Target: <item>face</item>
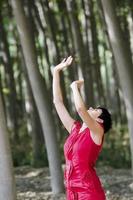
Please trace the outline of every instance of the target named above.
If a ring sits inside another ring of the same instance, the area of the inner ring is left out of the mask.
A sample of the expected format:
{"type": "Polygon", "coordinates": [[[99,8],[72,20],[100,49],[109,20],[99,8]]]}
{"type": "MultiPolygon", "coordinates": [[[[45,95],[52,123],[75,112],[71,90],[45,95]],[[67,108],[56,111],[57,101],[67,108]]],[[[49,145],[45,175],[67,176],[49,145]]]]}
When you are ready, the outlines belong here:
{"type": "Polygon", "coordinates": [[[95,109],[91,107],[90,106],[89,110],[86,111],[90,114],[89,115],[94,119],[97,119],[102,113],[102,109],[98,108],[95,108],[95,109]]]}

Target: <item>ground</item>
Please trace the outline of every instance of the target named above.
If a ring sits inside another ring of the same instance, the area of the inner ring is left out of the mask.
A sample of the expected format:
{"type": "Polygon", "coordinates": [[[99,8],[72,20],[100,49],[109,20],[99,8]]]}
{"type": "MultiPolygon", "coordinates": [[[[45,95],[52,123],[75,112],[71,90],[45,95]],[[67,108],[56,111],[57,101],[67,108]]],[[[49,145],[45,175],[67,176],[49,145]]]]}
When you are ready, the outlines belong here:
{"type": "MultiPolygon", "coordinates": [[[[59,200],[65,200],[65,194],[60,194],[59,196],[53,197],[51,192],[50,181],[49,171],[48,168],[44,168],[36,169],[26,166],[22,167],[15,168],[16,179],[17,191],[17,200],[50,200],[54,199],[59,200]]],[[[133,176],[131,176],[131,170],[129,169],[114,169],[110,167],[99,167],[101,168],[97,168],[97,172],[104,187],[105,188],[107,200],[133,200],[133,176]]]]}

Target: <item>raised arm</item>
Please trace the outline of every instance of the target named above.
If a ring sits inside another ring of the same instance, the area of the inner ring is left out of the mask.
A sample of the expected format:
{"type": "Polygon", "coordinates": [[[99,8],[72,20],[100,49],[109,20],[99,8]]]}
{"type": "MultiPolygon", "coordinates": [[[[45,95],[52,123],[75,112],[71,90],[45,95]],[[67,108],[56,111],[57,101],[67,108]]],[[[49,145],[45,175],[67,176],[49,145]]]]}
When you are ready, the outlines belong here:
{"type": "Polygon", "coordinates": [[[81,118],[94,134],[98,134],[102,131],[103,131],[100,125],[91,117],[87,111],[87,109],[83,100],[80,94],[79,89],[83,83],[85,81],[81,80],[76,80],[78,81],[74,81],[71,85],[71,86],[73,93],[75,106],[78,113],[81,118]]]}
{"type": "Polygon", "coordinates": [[[54,68],[53,73],[53,102],[59,117],[62,122],[64,126],[67,130],[70,133],[72,126],[75,120],[71,117],[66,108],[63,102],[63,98],[60,85],[60,71],[70,65],[72,61],[72,57],[68,57],[67,60],[65,59],[58,65],[54,68]]]}

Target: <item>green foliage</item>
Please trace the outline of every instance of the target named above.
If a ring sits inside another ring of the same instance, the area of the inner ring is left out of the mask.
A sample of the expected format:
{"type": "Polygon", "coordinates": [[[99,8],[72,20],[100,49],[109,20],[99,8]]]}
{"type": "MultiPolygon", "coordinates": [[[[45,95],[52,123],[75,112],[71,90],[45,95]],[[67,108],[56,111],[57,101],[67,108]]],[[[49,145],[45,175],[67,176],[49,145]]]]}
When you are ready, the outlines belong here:
{"type": "MultiPolygon", "coordinates": [[[[33,24],[32,23],[33,29],[36,32],[35,37],[36,54],[38,61],[38,66],[41,73],[46,81],[49,92],[51,95],[51,76],[49,72],[49,66],[54,63],[55,63],[70,52],[74,52],[75,58],[75,62],[79,67],[80,59],[73,41],[75,36],[73,32],[69,12],[66,12],[65,6],[61,6],[64,1],[55,1],[49,0],[49,5],[50,11],[44,8],[44,14],[41,4],[36,2],[39,11],[40,21],[44,29],[43,31],[36,19],[37,13],[32,16],[33,24]],[[50,18],[53,22],[51,27],[50,18]],[[56,54],[57,49],[61,54],[57,53],[56,54]],[[61,10],[58,3],[60,2],[61,10]],[[50,16],[49,20],[46,16],[50,16]]],[[[0,3],[0,7],[2,12],[3,22],[8,44],[9,51],[11,59],[7,60],[10,64],[14,74],[17,104],[22,106],[16,106],[18,110],[17,115],[18,121],[22,121],[18,131],[19,135],[18,139],[13,136],[11,132],[11,142],[14,166],[27,165],[32,165],[36,167],[48,166],[48,163],[46,149],[42,146],[39,157],[36,162],[33,156],[32,141],[31,137],[28,133],[26,125],[27,124],[24,106],[25,102],[26,94],[26,83],[27,81],[23,72],[27,70],[24,69],[25,62],[24,62],[21,50],[21,46],[16,27],[16,22],[12,17],[12,10],[7,1],[1,0],[0,3]],[[21,119],[24,117],[24,121],[21,119]]],[[[93,5],[90,10],[93,14],[89,13],[86,18],[90,24],[86,31],[85,28],[86,24],[84,12],[81,1],[78,0],[73,3],[77,4],[77,9],[74,9],[72,13],[76,14],[80,24],[79,33],[81,33],[84,44],[89,46],[88,55],[93,68],[92,75],[93,77],[95,73],[95,66],[99,65],[102,77],[104,93],[107,103],[112,104],[112,103],[108,96],[108,91],[115,89],[114,83],[116,78],[113,76],[112,63],[112,50],[110,47],[106,32],[106,28],[100,15],[100,9],[96,0],[93,1],[93,5]],[[85,35],[87,30],[90,38],[88,43],[88,36],[85,35]],[[98,49],[98,57],[96,52],[92,52],[93,48],[94,50],[98,49]],[[92,19],[95,20],[96,25],[91,22],[92,19]],[[92,43],[96,40],[95,44],[92,43]],[[94,28],[96,26],[96,31],[94,28]],[[92,30],[88,29],[92,28],[92,30]]],[[[119,125],[112,129],[105,137],[105,141],[103,149],[100,155],[100,160],[98,160],[98,164],[102,163],[116,167],[129,167],[131,164],[130,156],[129,139],[126,126],[121,126],[119,125]]],[[[130,3],[127,1],[118,0],[120,1],[115,1],[117,14],[120,20],[121,27],[126,28],[126,21],[130,11],[130,3]]],[[[5,63],[1,63],[1,67],[2,91],[6,101],[5,106],[7,106],[6,110],[9,112],[10,99],[7,98],[11,92],[8,82],[11,78],[11,73],[9,79],[6,73],[5,67],[5,63]]],[[[67,71],[64,71],[65,77],[65,86],[67,98],[71,99],[70,88],[70,84],[73,78],[76,77],[76,70],[74,70],[75,75],[71,76],[67,71]]],[[[94,92],[95,99],[98,99],[97,83],[98,77],[93,79],[95,89],[94,92]]],[[[61,141],[60,144],[61,159],[64,163],[63,145],[65,141],[61,141]]],[[[3,47],[3,40],[1,40],[2,54],[5,58],[6,52],[3,47]]],[[[88,69],[83,66],[80,66],[84,73],[90,73],[88,69]]],[[[79,114],[75,117],[80,120],[79,114]]],[[[70,108],[68,108],[70,113],[72,112],[70,108]]],[[[127,37],[130,32],[127,31],[127,37]]],[[[121,114],[125,116],[125,112],[121,114]]],[[[119,117],[119,113],[117,113],[118,119],[119,117]]],[[[114,110],[113,104],[112,109],[114,110]]],[[[86,46],[84,50],[86,51],[86,46]]]]}
{"type": "Polygon", "coordinates": [[[9,88],[3,88],[3,93],[6,95],[8,95],[10,92],[9,88]]]}
{"type": "Polygon", "coordinates": [[[13,158],[13,162],[14,166],[26,165],[30,165],[31,164],[32,156],[32,149],[30,143],[31,143],[31,139],[29,135],[27,134],[26,127],[23,125],[20,129],[20,133],[18,141],[17,141],[12,138],[11,139],[12,154],[13,158]]]}
{"type": "MultiPolygon", "coordinates": [[[[97,162],[97,165],[100,166],[108,165],[117,168],[127,168],[131,167],[131,159],[129,141],[129,136],[127,128],[128,127],[124,125],[122,126],[118,125],[117,127],[113,127],[112,130],[105,135],[105,139],[102,151],[97,162]]],[[[18,142],[17,143],[12,140],[12,149],[14,166],[30,165],[37,168],[38,167],[48,166],[48,162],[46,150],[42,145],[40,156],[37,160],[37,162],[34,161],[33,157],[32,144],[31,137],[27,134],[26,129],[24,126],[21,129],[21,135],[18,142]]],[[[63,146],[65,141],[65,137],[60,143],[60,147],[61,160],[63,164],[65,161],[64,157],[63,146]]]]}
{"type": "Polygon", "coordinates": [[[48,166],[48,160],[47,155],[46,148],[45,148],[42,146],[39,156],[36,161],[33,156],[33,151],[32,154],[31,161],[31,165],[35,168],[40,168],[41,167],[48,166]]]}
{"type": "MultiPolygon", "coordinates": [[[[37,168],[39,167],[48,166],[48,162],[46,150],[42,144],[40,149],[39,147],[40,152],[39,153],[39,157],[35,159],[33,153],[32,143],[32,139],[30,135],[28,135],[25,121],[23,121],[21,125],[21,127],[19,131],[19,138],[15,140],[14,140],[13,136],[11,138],[11,144],[12,150],[13,162],[14,166],[17,166],[30,165],[37,168]]],[[[12,133],[9,135],[14,135],[12,133]]]]}
{"type": "Polygon", "coordinates": [[[127,168],[131,167],[131,155],[129,143],[129,136],[127,128],[128,127],[124,125],[122,126],[118,125],[117,127],[113,127],[111,131],[110,132],[106,134],[103,149],[101,153],[98,161],[98,165],[109,165],[116,168],[127,168]]]}

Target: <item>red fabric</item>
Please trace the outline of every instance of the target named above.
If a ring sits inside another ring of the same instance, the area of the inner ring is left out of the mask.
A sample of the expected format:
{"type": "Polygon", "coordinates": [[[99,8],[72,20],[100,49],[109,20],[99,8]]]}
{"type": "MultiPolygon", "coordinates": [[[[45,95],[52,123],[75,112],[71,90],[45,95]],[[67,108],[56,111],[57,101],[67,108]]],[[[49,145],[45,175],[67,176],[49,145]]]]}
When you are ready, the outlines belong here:
{"type": "Polygon", "coordinates": [[[91,137],[90,133],[90,129],[88,127],[83,130],[82,133],[78,133],[82,125],[79,120],[75,121],[72,127],[70,135],[67,138],[64,145],[64,155],[66,160],[66,164],[64,174],[65,185],[67,196],[67,200],[105,200],[105,193],[99,178],[96,173],[95,166],[96,161],[100,152],[102,148],[103,141],[102,139],[102,144],[99,145],[95,144],[91,137]]]}

